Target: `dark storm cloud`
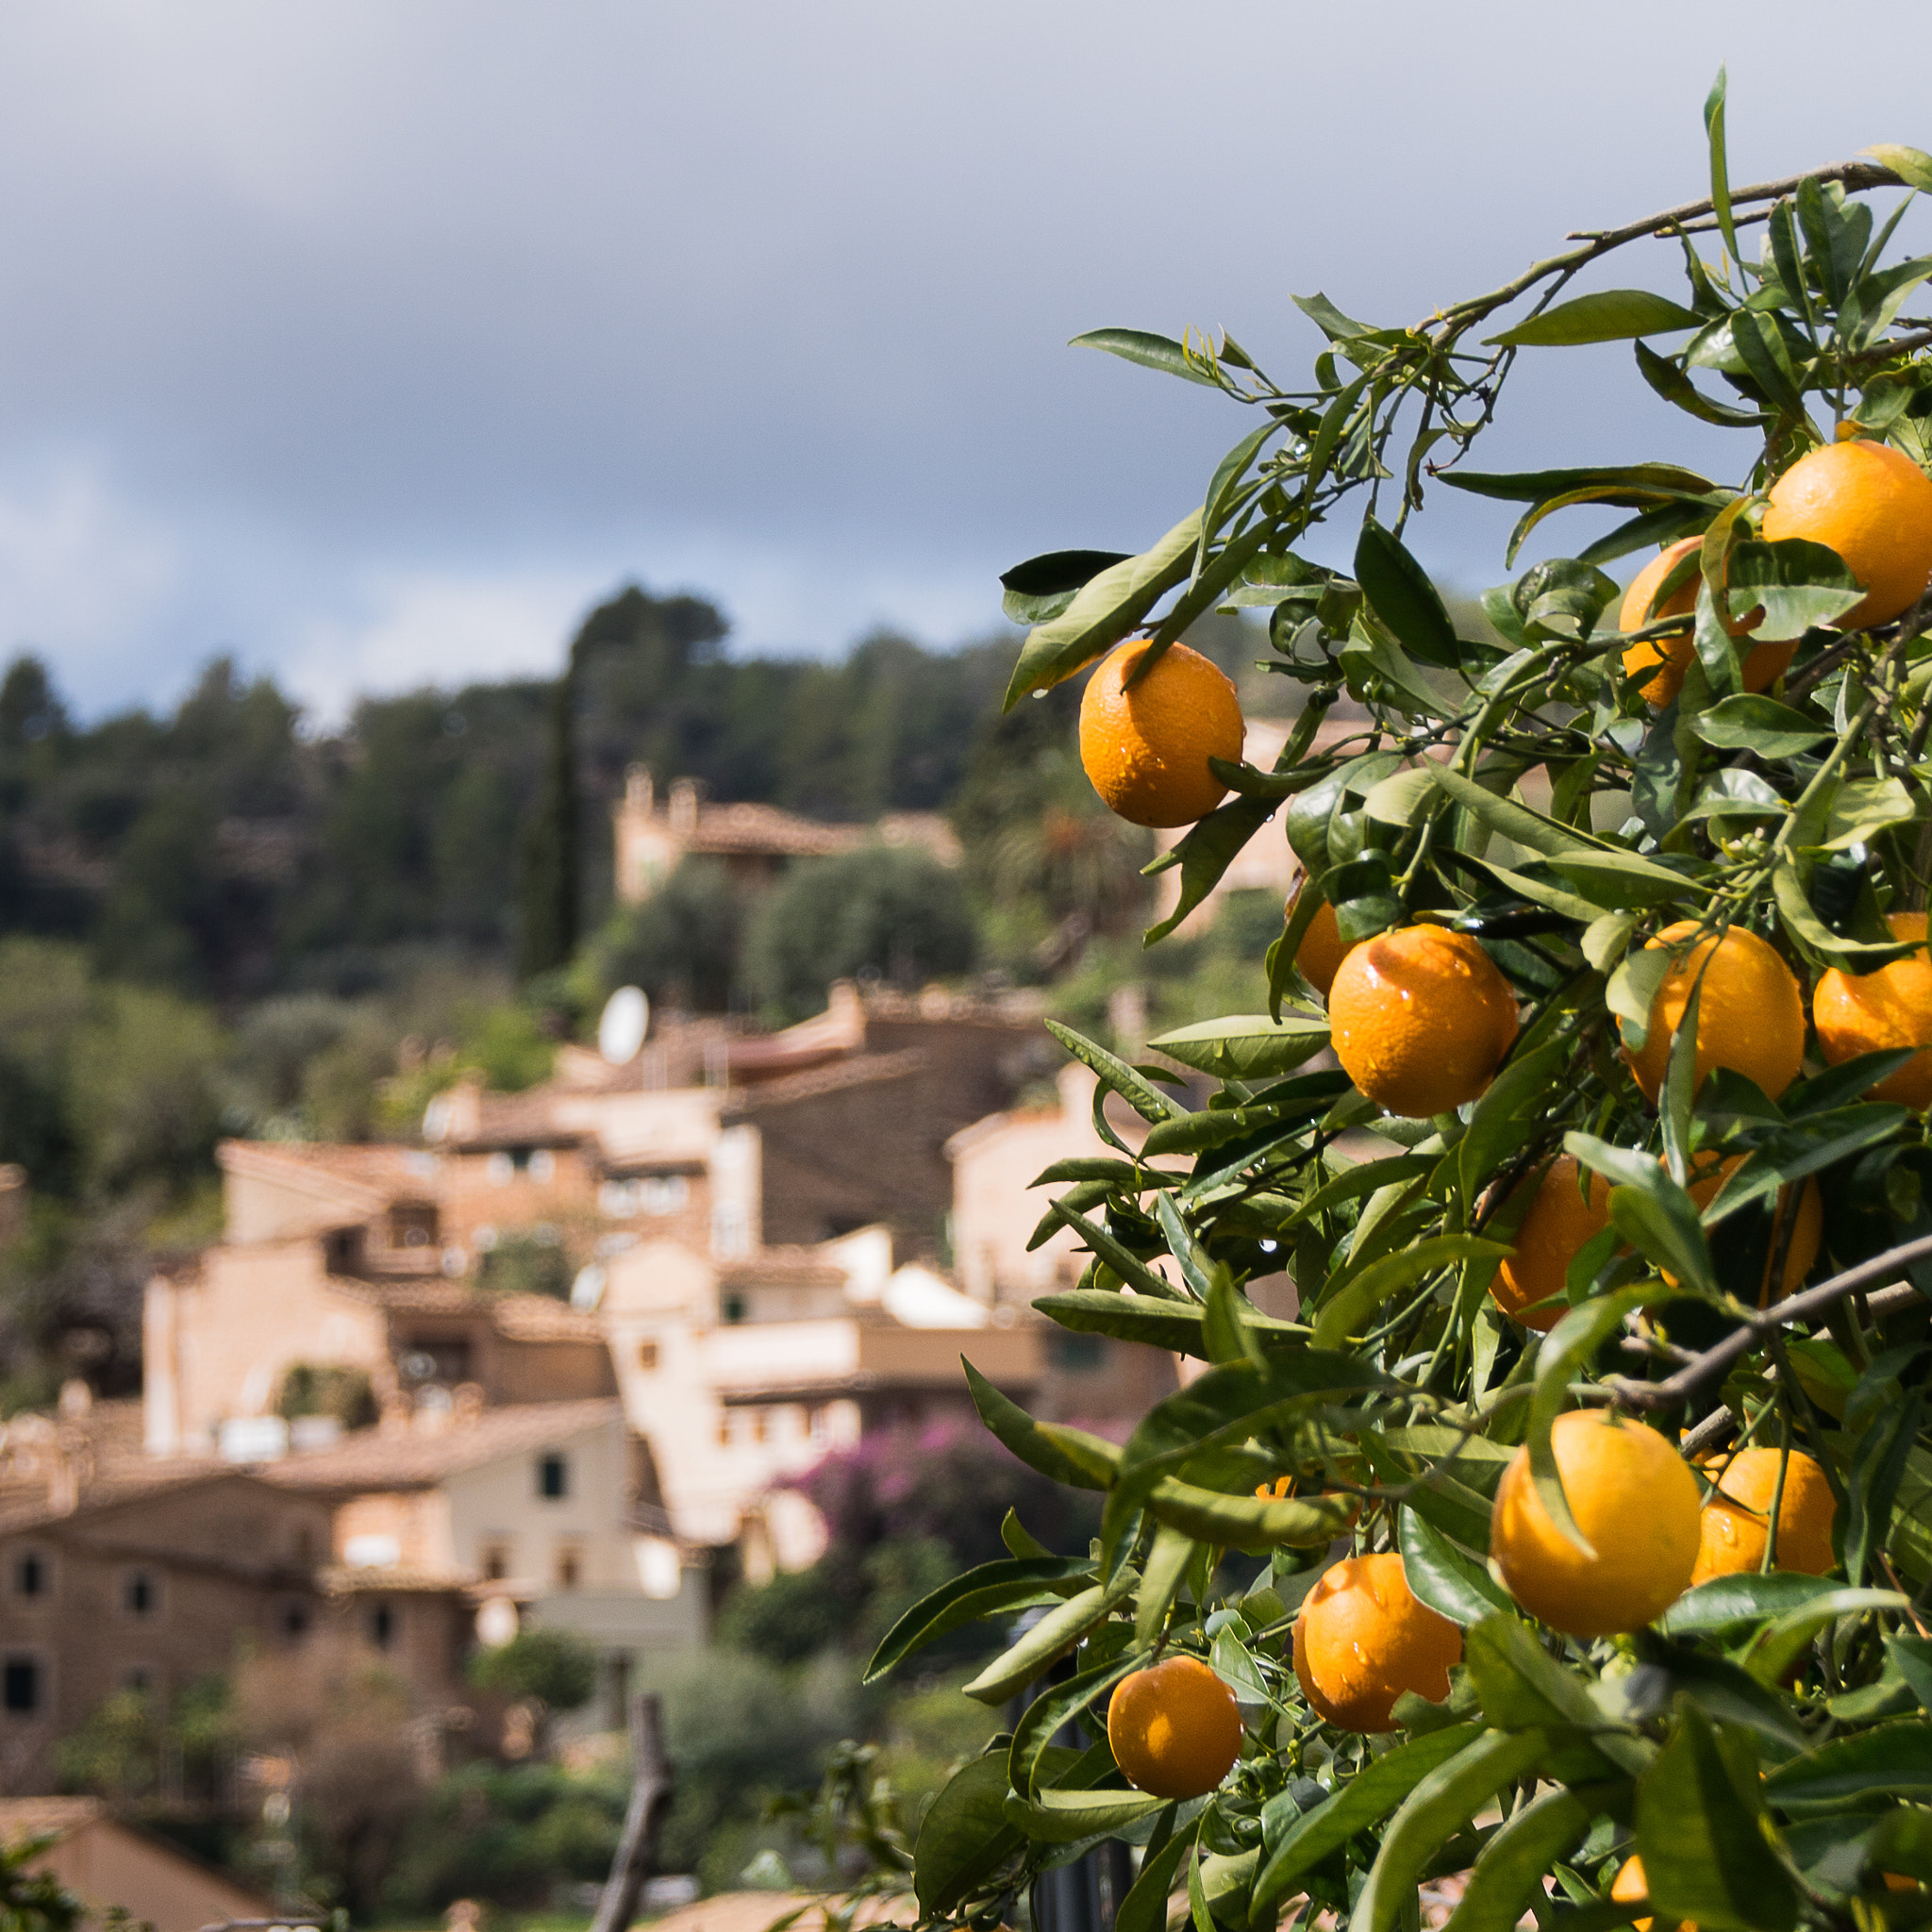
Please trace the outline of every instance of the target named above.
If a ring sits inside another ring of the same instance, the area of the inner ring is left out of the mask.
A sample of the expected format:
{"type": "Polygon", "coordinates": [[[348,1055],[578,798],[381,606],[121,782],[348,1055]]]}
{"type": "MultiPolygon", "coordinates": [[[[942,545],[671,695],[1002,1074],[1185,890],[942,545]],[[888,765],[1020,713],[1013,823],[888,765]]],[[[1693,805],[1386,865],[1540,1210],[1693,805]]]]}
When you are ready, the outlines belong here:
{"type": "MultiPolygon", "coordinates": [[[[1172,521],[1242,422],[1226,404],[1061,345],[1099,323],[1228,327],[1288,373],[1308,353],[1286,294],[1321,286],[1361,314],[1402,322],[1511,271],[1578,221],[1608,221],[1695,192],[1703,174],[1696,108],[1721,58],[1731,60],[1738,179],[1894,139],[1932,145],[1907,61],[1863,66],[1856,87],[1821,74],[1796,6],[1734,10],[1635,5],[1617,15],[1528,5],[1361,9],[1230,4],[1199,17],[1155,6],[507,6],[484,4],[49,4],[0,14],[0,640],[32,640],[91,708],[174,689],[210,648],[226,644],[331,707],[355,687],[546,664],[581,604],[626,574],[712,590],[753,646],[829,650],[881,618],[945,638],[993,621],[992,574],[1034,548],[1144,541],[1172,521]]],[[[1525,368],[1521,414],[1495,452],[1534,460],[1579,384],[1584,435],[1603,458],[1698,446],[1610,397],[1624,351],[1525,368]]],[[[1419,526],[1424,553],[1470,580],[1494,566],[1491,522],[1461,506],[1419,526]]],[[[1872,39],[1923,42],[1918,7],[1876,5],[1862,16],[1872,39]]]]}

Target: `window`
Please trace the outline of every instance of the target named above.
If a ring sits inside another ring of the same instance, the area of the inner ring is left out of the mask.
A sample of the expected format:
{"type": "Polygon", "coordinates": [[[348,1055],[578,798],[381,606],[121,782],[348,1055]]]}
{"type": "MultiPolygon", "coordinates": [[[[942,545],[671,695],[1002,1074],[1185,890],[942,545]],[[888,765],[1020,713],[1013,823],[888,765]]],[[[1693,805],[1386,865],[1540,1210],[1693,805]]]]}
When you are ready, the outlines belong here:
{"type": "Polygon", "coordinates": [[[686,1207],[689,1195],[688,1181],[680,1174],[648,1176],[641,1185],[641,1196],[643,1211],[655,1215],[663,1215],[680,1212],[686,1207]]]}
{"type": "Polygon", "coordinates": [[[814,1406],[809,1409],[808,1417],[808,1433],[812,1443],[821,1446],[828,1442],[830,1436],[830,1418],[828,1409],[824,1406],[814,1406]]]}
{"type": "Polygon", "coordinates": [[[566,1543],[558,1546],[556,1570],[557,1585],[560,1590],[574,1591],[580,1587],[582,1554],[580,1547],[574,1543],[566,1543]]]}
{"type": "Polygon", "coordinates": [[[510,1557],[508,1544],[504,1541],[492,1541],[484,1547],[481,1567],[484,1579],[491,1581],[503,1580],[510,1574],[510,1557]]]}
{"type": "Polygon", "coordinates": [[[0,1667],[0,1706],[8,1715],[28,1716],[36,1714],[41,1710],[42,1700],[42,1674],[39,1660],[29,1657],[8,1655],[0,1667]]]}
{"type": "Polygon", "coordinates": [[[1106,1339],[1097,1335],[1058,1332],[1048,1337],[1049,1357],[1055,1368],[1067,1373],[1091,1373],[1104,1367],[1106,1358],[1106,1339]]]}
{"type": "Polygon", "coordinates": [[[734,1436],[733,1420],[729,1411],[722,1412],[718,1424],[717,1438],[720,1446],[730,1446],[734,1436]]]}
{"type": "Polygon", "coordinates": [[[769,1411],[761,1407],[753,1410],[751,1416],[751,1435],[753,1442],[763,1443],[769,1440],[769,1411]]]}
{"type": "Polygon", "coordinates": [[[539,1148],[528,1157],[527,1167],[528,1177],[534,1182],[540,1184],[548,1184],[554,1179],[556,1171],[555,1158],[551,1150],[539,1148]]]}
{"type": "Polygon", "coordinates": [[[540,1457],[537,1468],[538,1494],[545,1500],[559,1500],[567,1497],[569,1491],[569,1459],[562,1454],[552,1453],[540,1457]]]}
{"type": "Polygon", "coordinates": [[[153,1674],[150,1668],[144,1665],[133,1665],[124,1671],[121,1681],[123,1690],[143,1695],[153,1688],[153,1674]]]}
{"type": "Polygon", "coordinates": [[[283,1606],[279,1620],[281,1634],[286,1642],[298,1643],[307,1634],[309,1624],[309,1614],[307,1606],[300,1603],[290,1603],[283,1606]]]}
{"type": "Polygon", "coordinates": [[[439,1219],[436,1206],[426,1203],[396,1203],[390,1208],[388,1218],[390,1246],[393,1249],[416,1249],[439,1245],[439,1219]]]}
{"type": "Polygon", "coordinates": [[[157,1614],[159,1603],[159,1581],[154,1573],[144,1570],[133,1570],[125,1576],[123,1590],[123,1606],[128,1615],[146,1618],[157,1614]]]}
{"type": "Polygon", "coordinates": [[[370,1607],[366,1618],[366,1627],[369,1639],[375,1648],[386,1650],[391,1645],[395,1632],[395,1619],[391,1606],[386,1602],[376,1602],[370,1607]]]}
{"type": "Polygon", "coordinates": [[[507,1185],[513,1177],[515,1171],[514,1163],[508,1153],[497,1151],[490,1155],[485,1165],[486,1177],[489,1183],[495,1186],[507,1185]]]}
{"type": "Polygon", "coordinates": [[[654,1341],[647,1341],[639,1344],[637,1354],[638,1368],[644,1373],[654,1373],[658,1364],[658,1344],[654,1341]]]}
{"type": "Polygon", "coordinates": [[[50,1594],[51,1581],[48,1560],[39,1551],[27,1551],[19,1556],[15,1561],[13,1575],[15,1593],[23,1597],[38,1598],[50,1594]]]}
{"type": "Polygon", "coordinates": [[[721,1306],[722,1320],[727,1324],[739,1324],[745,1320],[748,1310],[747,1298],[742,1294],[734,1292],[723,1296],[721,1306]]]}

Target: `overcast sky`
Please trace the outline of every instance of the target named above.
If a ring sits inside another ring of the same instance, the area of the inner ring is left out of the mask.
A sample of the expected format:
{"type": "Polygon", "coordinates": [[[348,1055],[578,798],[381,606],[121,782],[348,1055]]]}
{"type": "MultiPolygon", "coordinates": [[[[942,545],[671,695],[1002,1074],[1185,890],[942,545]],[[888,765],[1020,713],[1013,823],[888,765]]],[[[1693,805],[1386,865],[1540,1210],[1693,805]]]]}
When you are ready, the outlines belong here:
{"type": "MultiPolygon", "coordinates": [[[[581,611],[625,578],[715,596],[741,651],[835,652],[877,623],[948,643],[997,624],[997,572],[1039,549],[1141,546],[1185,511],[1248,420],[1231,403],[1064,343],[1094,325],[1229,327],[1283,379],[1302,374],[1315,339],[1287,299],[1318,288],[1364,319],[1402,324],[1502,279],[1575,226],[1607,225],[1703,192],[1702,97],[1721,59],[1731,71],[1733,180],[1757,179],[1892,140],[1932,149],[1925,0],[1868,0],[1841,54],[1811,5],[1304,4],[773,4],[451,0],[16,0],[0,12],[0,650],[37,648],[83,711],[171,699],[218,648],[335,717],[355,691],[550,669],[581,611]]],[[[1537,357],[1484,463],[1691,454],[1733,471],[1741,458],[1650,403],[1622,348],[1537,357]]],[[[1414,533],[1430,564],[1469,586],[1498,578],[1504,510],[1439,500],[1414,533]]],[[[1662,256],[1618,270],[1671,286],[1662,256]]]]}

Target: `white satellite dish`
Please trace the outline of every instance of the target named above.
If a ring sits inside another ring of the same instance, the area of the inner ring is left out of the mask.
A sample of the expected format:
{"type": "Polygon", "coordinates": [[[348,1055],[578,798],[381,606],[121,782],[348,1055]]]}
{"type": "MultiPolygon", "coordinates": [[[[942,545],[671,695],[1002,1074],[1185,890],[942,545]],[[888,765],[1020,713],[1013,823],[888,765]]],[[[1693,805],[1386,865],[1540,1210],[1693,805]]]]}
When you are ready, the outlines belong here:
{"type": "Polygon", "coordinates": [[[611,1066],[623,1066],[637,1056],[645,1039],[649,1022],[649,1002],[644,992],[633,985],[618,988],[608,998],[603,1009],[598,1029],[598,1046],[601,1057],[611,1066]]]}

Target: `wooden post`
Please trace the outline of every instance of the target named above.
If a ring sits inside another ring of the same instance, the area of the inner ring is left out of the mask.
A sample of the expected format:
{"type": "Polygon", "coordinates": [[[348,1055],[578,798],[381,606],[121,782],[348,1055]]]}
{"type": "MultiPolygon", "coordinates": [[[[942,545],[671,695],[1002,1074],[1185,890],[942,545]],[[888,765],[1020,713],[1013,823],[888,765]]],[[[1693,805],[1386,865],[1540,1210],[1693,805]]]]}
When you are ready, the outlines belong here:
{"type": "Polygon", "coordinates": [[[662,1750],[660,1700],[654,1694],[639,1693],[629,1701],[629,1732],[634,1762],[634,1780],[621,1838],[591,1932],[626,1932],[636,1914],[641,1890],[655,1855],[658,1834],[673,1793],[672,1768],[662,1750]]]}

